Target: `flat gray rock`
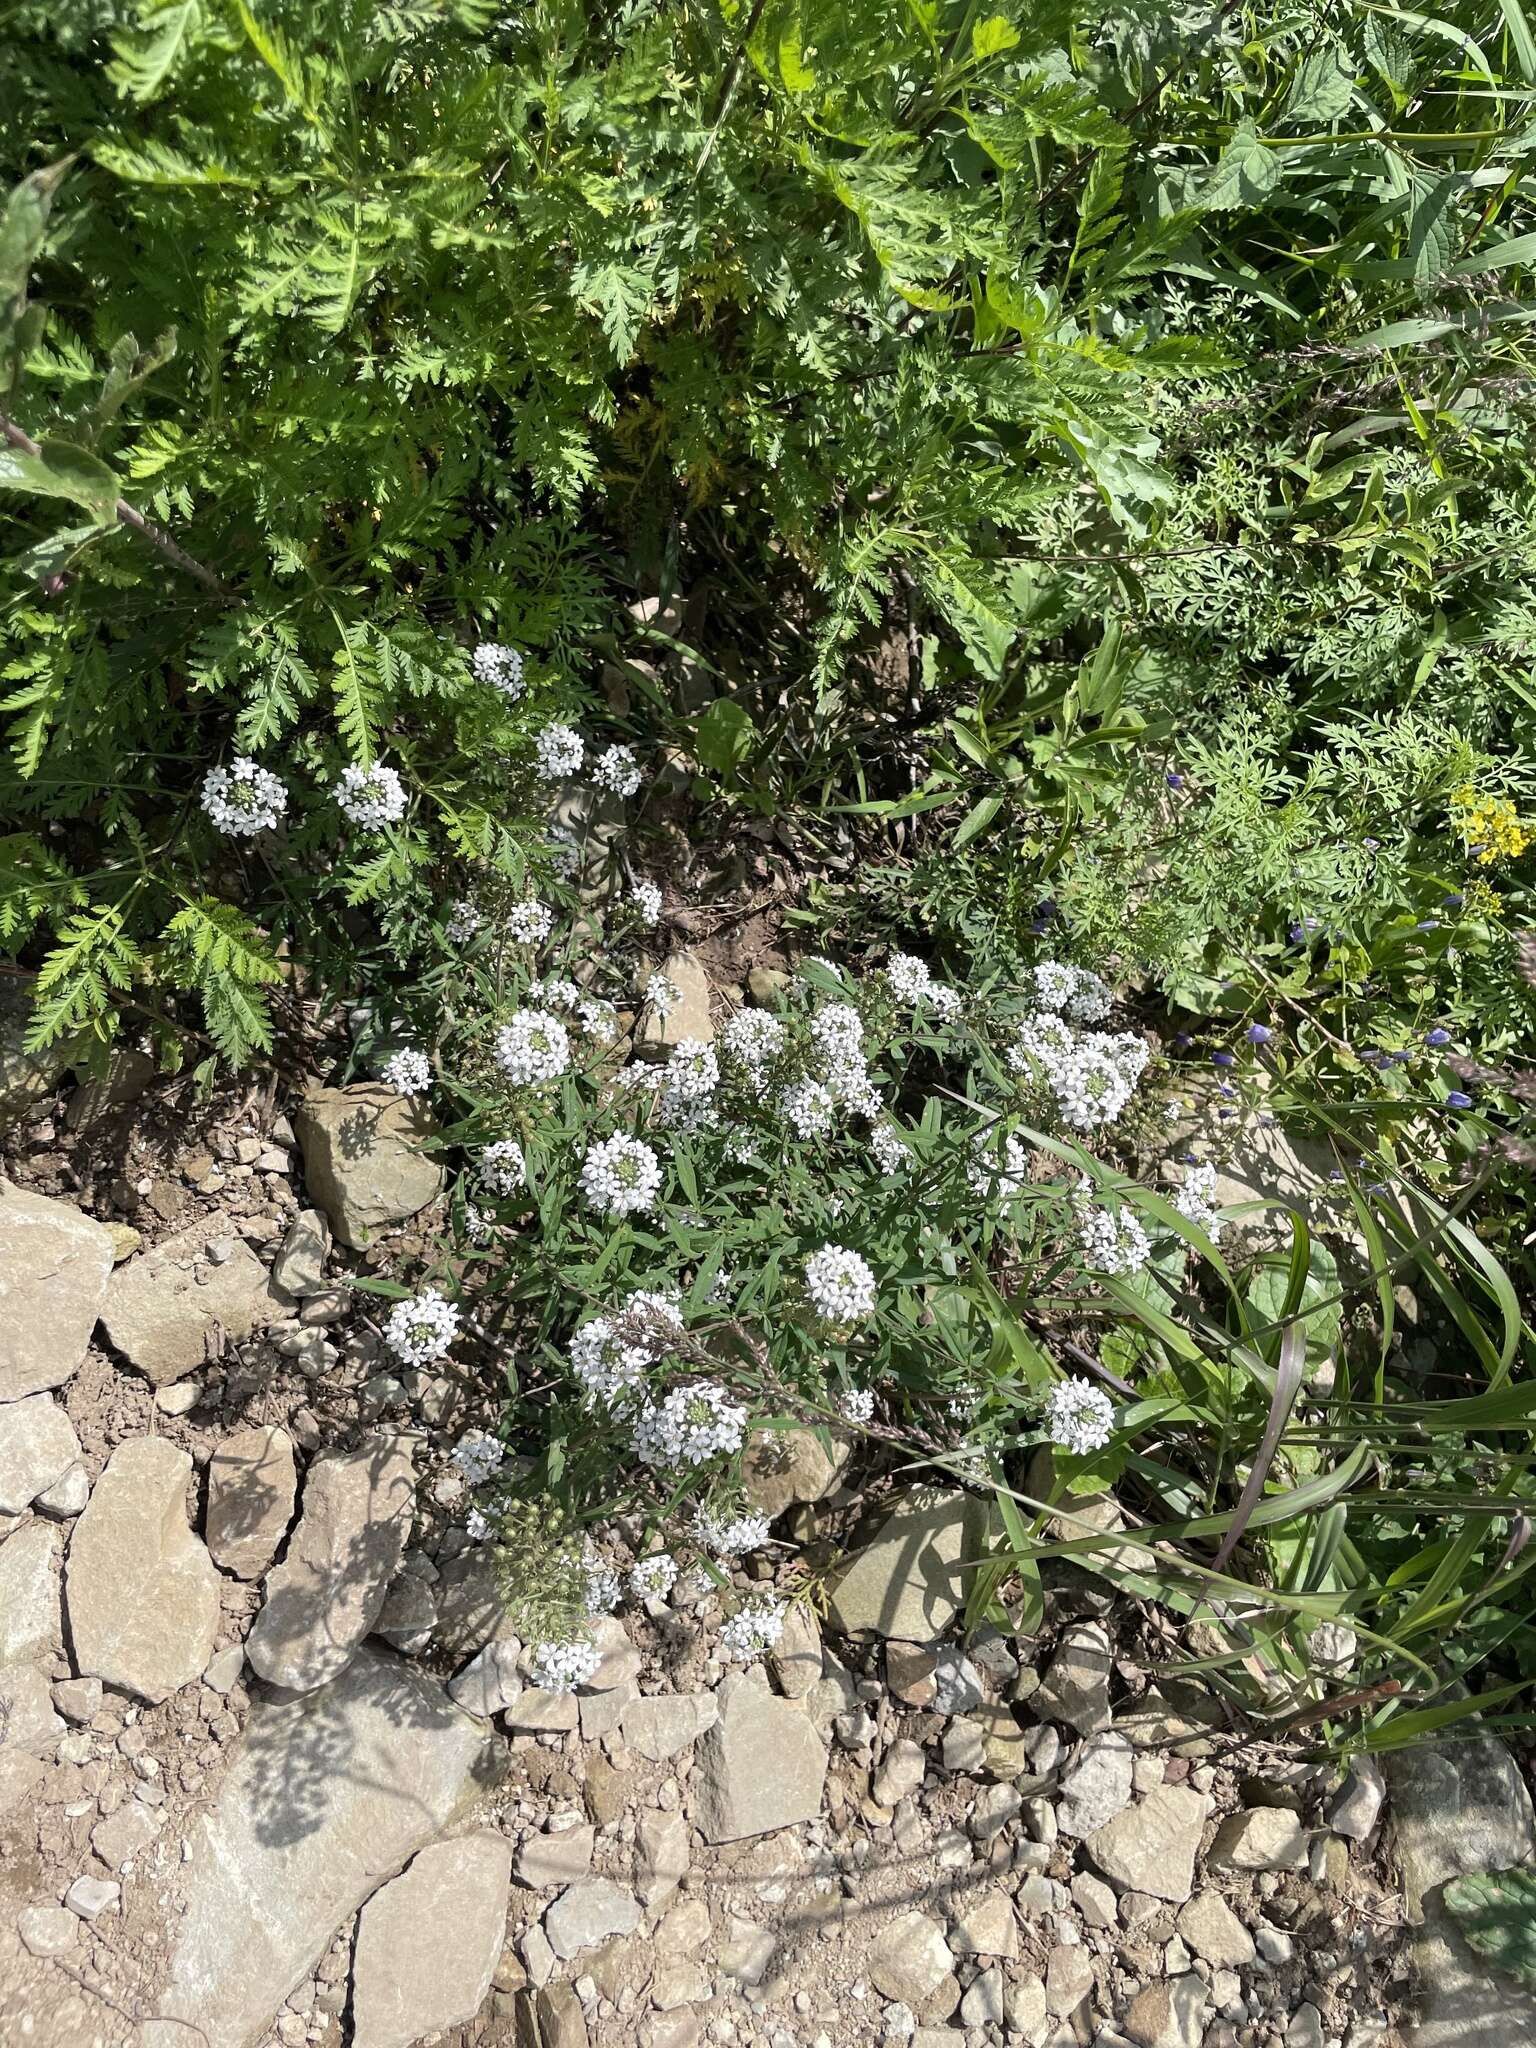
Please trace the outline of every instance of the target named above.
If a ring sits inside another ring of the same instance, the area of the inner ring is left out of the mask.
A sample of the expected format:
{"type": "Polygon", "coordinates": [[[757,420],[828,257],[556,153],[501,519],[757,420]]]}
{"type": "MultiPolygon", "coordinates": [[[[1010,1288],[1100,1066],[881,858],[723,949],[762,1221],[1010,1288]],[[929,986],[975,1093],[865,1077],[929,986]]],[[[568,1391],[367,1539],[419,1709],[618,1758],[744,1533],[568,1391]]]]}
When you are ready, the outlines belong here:
{"type": "Polygon", "coordinates": [[[1130,1805],[1133,1794],[1134,1748],[1124,1734],[1110,1727],[1085,1741],[1060,1779],[1060,1797],[1056,1809],[1058,1825],[1063,1832],[1085,1838],[1105,1826],[1130,1805]]]}
{"type": "Polygon", "coordinates": [[[266,1599],[247,1640],[246,1654],[251,1666],[271,1683],[295,1691],[309,1691],[339,1676],[378,1620],[401,1561],[414,1509],[414,1472],[407,1448],[382,1437],[353,1452],[322,1456],[310,1467],[304,1486],[301,1516],[282,1562],[266,1579],[266,1599]]]}
{"type": "Polygon", "coordinates": [[[968,1583],[962,1562],[978,1558],[983,1545],[987,1517],[981,1503],[967,1493],[914,1489],[853,1557],[834,1586],[828,1607],[833,1626],[848,1637],[874,1635],[916,1644],[934,1643],[953,1623],[964,1605],[968,1583]]]}
{"type": "Polygon", "coordinates": [[[511,1850],[500,1835],[481,1833],[427,1846],[415,1856],[406,1870],[372,1895],[360,1915],[353,1966],[353,2048],[402,2048],[474,2018],[487,1994],[505,1941],[511,1850]]]}
{"type": "Polygon", "coordinates": [[[293,1516],[297,1479],[292,1439],[278,1426],[250,1426],[222,1440],[209,1461],[205,1537],[211,1555],[221,1568],[242,1579],[257,1579],[270,1567],[293,1516]]]}
{"type": "Polygon", "coordinates": [[[367,1246],[381,1229],[410,1217],[436,1198],[444,1184],[441,1165],[421,1147],[437,1130],[426,1107],[377,1082],[316,1090],[306,1097],[293,1122],[302,1151],[308,1191],[342,1243],[355,1250],[367,1246]]]}
{"type": "Polygon", "coordinates": [[[1503,1744],[1490,1736],[1476,1736],[1438,1748],[1427,1745],[1386,1753],[1382,1760],[1391,1796],[1390,1815],[1410,1921],[1418,1926],[1413,1955],[1420,2010],[1408,2037],[1410,2048],[1501,2048],[1536,2040],[1536,1992],[1493,1970],[1471,1952],[1443,1901],[1444,1886],[1459,1875],[1536,1865],[1536,1817],[1521,1773],[1503,1744]]]}
{"type": "Polygon", "coordinates": [[[667,1694],[637,1697],[624,1704],[620,1725],[622,1740],[652,1762],[665,1763],[713,1727],[720,1716],[715,1693],[703,1692],[694,1694],[667,1694]]]}
{"type": "Polygon", "coordinates": [[[62,1641],[60,1582],[55,1566],[62,1542],[60,1531],[50,1523],[31,1521],[17,1530],[0,1545],[0,1666],[45,1659],[56,1653],[62,1641]]]}
{"type": "Polygon", "coordinates": [[[65,1384],[82,1364],[112,1271],[113,1245],[110,1233],[69,1204],[37,1195],[0,1179],[0,1402],[11,1402],[65,1384]]]}
{"type": "Polygon", "coordinates": [[[149,2009],[183,2024],[143,2024],[139,2048],[243,2048],[264,2040],[274,2011],[318,1962],[338,1928],[416,1853],[455,1822],[494,1779],[498,1765],[481,1727],[452,1707],[441,1687],[388,1653],[365,1645],[335,1683],[301,1701],[255,1704],[211,1810],[199,1815],[187,1837],[192,1851],[181,1880],[185,1897],[165,1986],[149,2009]]]}
{"type": "Polygon", "coordinates": [[[200,1677],[212,1654],[220,1618],[220,1580],[204,1545],[187,1524],[186,1495],[193,1464],[189,1455],[162,1438],[145,1437],[119,1443],[71,1534],[66,1575],[67,1610],[77,1670],[154,1704],[200,1677]]]}
{"type": "Polygon", "coordinates": [[[544,1930],[557,1959],[568,1960],[614,1935],[631,1933],[641,1920],[641,1905],[631,1892],[606,1879],[587,1878],[570,1885],[549,1908],[544,1917],[544,1930]]]}
{"type": "Polygon", "coordinates": [[[48,1394],[36,1394],[8,1404],[0,1417],[0,1513],[19,1514],[61,1479],[80,1456],[80,1443],[69,1417],[48,1394]]]}
{"type": "Polygon", "coordinates": [[[1186,1902],[1192,1892],[1194,1863],[1208,1806],[1205,1797],[1185,1787],[1162,1785],[1087,1838],[1087,1853],[1102,1874],[1121,1891],[1138,1891],[1175,1904],[1186,1902]]]}
{"type": "Polygon", "coordinates": [[[769,1693],[756,1674],[737,1670],[723,1679],[717,1694],[719,1719],[704,1735],[696,1750],[693,1789],[695,1822],[707,1840],[716,1844],[795,1825],[819,1816],[827,1762],[826,1746],[802,1707],[769,1693]]]}
{"type": "Polygon", "coordinates": [[[45,1754],[65,1731],[65,1724],[55,1711],[47,1676],[39,1665],[13,1665],[0,1667],[0,1740],[7,1747],[37,1755],[45,1754]]]}
{"type": "Polygon", "coordinates": [[[204,1222],[167,1240],[150,1251],[131,1258],[111,1275],[100,1317],[110,1343],[158,1388],[178,1381],[221,1353],[224,1342],[248,1339],[267,1300],[266,1270],[242,1239],[217,1232],[204,1222]],[[209,1256],[214,1245],[222,1256],[209,1256]]]}
{"type": "Polygon", "coordinates": [[[310,1207],[299,1212],[290,1224],[272,1270],[271,1278],[273,1286],[294,1299],[306,1298],[326,1290],[325,1270],[332,1246],[332,1233],[324,1214],[310,1207]]]}

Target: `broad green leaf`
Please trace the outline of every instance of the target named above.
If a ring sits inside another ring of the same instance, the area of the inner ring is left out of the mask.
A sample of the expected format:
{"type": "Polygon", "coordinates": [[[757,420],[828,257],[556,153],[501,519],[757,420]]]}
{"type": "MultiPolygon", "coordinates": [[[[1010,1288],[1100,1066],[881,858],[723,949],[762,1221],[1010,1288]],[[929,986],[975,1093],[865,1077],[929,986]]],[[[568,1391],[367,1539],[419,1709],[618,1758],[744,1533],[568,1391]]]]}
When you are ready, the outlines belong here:
{"type": "Polygon", "coordinates": [[[1324,48],[1312,51],[1302,61],[1294,74],[1286,102],[1286,114],[1300,123],[1329,123],[1346,114],[1353,97],[1354,81],[1352,73],[1345,69],[1336,46],[1331,43],[1324,48]]]}
{"type": "Polygon", "coordinates": [[[30,174],[11,190],[0,218],[0,328],[12,327],[24,312],[30,273],[42,247],[53,196],[73,157],[30,174]]]}
{"type": "Polygon", "coordinates": [[[63,441],[46,441],[35,455],[0,443],[0,486],[41,496],[64,499],[85,507],[102,524],[112,520],[121,491],[118,479],[108,465],[88,449],[63,441]]]}
{"type": "Polygon", "coordinates": [[[972,33],[973,56],[979,61],[1016,47],[1021,39],[1017,30],[1003,15],[993,15],[974,25],[972,33]]]}
{"type": "Polygon", "coordinates": [[[729,775],[746,759],[761,738],[751,717],[739,704],[729,698],[720,698],[711,704],[695,723],[695,744],[700,762],[717,775],[729,775]]]}
{"type": "Polygon", "coordinates": [[[1277,151],[1265,147],[1252,120],[1246,118],[1239,122],[1213,170],[1200,189],[1200,204],[1209,211],[1258,208],[1276,190],[1282,180],[1277,151]]]}

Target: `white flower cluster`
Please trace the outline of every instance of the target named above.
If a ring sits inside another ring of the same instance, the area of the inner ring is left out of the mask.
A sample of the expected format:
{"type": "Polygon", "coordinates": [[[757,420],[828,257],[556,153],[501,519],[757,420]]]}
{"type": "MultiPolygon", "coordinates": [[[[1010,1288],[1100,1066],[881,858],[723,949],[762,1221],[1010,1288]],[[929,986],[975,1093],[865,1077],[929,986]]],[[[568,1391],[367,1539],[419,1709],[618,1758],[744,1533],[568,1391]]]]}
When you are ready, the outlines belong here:
{"type": "Polygon", "coordinates": [[[450,902],[449,915],[444,926],[444,935],[449,944],[462,945],[473,939],[483,927],[484,921],[483,914],[471,899],[459,898],[450,902]]]}
{"type": "Polygon", "coordinates": [[[856,1388],[845,1391],[838,1401],[839,1410],[846,1420],[853,1424],[861,1426],[868,1423],[872,1418],[874,1410],[874,1396],[871,1390],[856,1388]]]}
{"type": "Polygon", "coordinates": [[[469,1243],[480,1244],[485,1242],[490,1238],[493,1226],[490,1219],[472,1203],[465,1201],[463,1211],[464,1231],[469,1243]]]}
{"type": "Polygon", "coordinates": [[[353,763],[342,772],[336,791],[339,808],[351,822],[366,830],[377,830],[400,819],[406,810],[406,794],[397,771],[378,763],[366,769],[353,763]]]}
{"type": "Polygon", "coordinates": [[[551,1693],[571,1693],[591,1679],[601,1663],[603,1653],[596,1644],[583,1641],[564,1642],[542,1642],[535,1647],[530,1657],[529,1672],[535,1686],[551,1693]]]}
{"type": "Polygon", "coordinates": [[[1037,1001],[1043,1009],[1065,1015],[1072,1022],[1082,1025],[1096,1024],[1108,1015],[1111,1004],[1110,991],[1100,977],[1089,970],[1048,960],[1038,963],[1032,971],[1037,1001]]]}
{"type": "Polygon", "coordinates": [[[682,1002],[682,991],[663,972],[655,971],[649,977],[645,987],[643,1000],[660,1015],[665,1016],[682,1002]]]}
{"type": "Polygon", "coordinates": [[[782,1022],[765,1010],[743,1008],[735,1011],[726,1019],[719,1034],[720,1047],[735,1075],[756,1098],[761,1098],[768,1085],[768,1070],[782,1055],[788,1035],[782,1022]]]}
{"type": "Polygon", "coordinates": [[[654,928],[660,919],[662,907],[662,893],[660,887],[652,881],[641,879],[632,884],[631,897],[642,925],[647,929],[654,928]]]}
{"type": "Polygon", "coordinates": [[[1063,1018],[1041,1011],[1022,1024],[1006,1056],[1010,1068],[1045,1085],[1053,1095],[1062,1120],[1076,1130],[1087,1131],[1113,1123],[1128,1103],[1150,1056],[1146,1042],[1133,1033],[1108,1034],[1092,1030],[1077,1036],[1063,1018]]]}
{"type": "Polygon", "coordinates": [[[886,1123],[877,1123],[870,1135],[870,1148],[882,1173],[889,1176],[905,1172],[911,1163],[907,1149],[893,1125],[886,1123]]]}
{"type": "Polygon", "coordinates": [[[619,1024],[617,1008],[605,998],[582,998],[576,1005],[576,1014],[581,1028],[591,1035],[612,1042],[618,1035],[619,1024]]]}
{"type": "Polygon", "coordinates": [[[1214,1245],[1225,1228],[1225,1220],[1214,1200],[1217,1174],[1214,1165],[1204,1163],[1187,1168],[1182,1186],[1174,1198],[1174,1208],[1188,1220],[1205,1231],[1214,1245]]]}
{"type": "Polygon", "coordinates": [[[380,1079],[402,1096],[409,1097],[428,1092],[432,1085],[432,1070],[427,1056],[418,1049],[404,1048],[389,1056],[380,1069],[380,1079]]]}
{"type": "Polygon", "coordinates": [[[446,1354],[458,1335],[459,1310],[432,1287],[417,1295],[397,1302],[386,1320],[384,1332],[385,1342],[394,1355],[408,1365],[423,1365],[446,1354]]]}
{"type": "Polygon", "coordinates": [[[679,1566],[669,1552],[657,1552],[636,1561],[630,1572],[628,1582],[630,1593],[637,1599],[666,1598],[679,1576],[679,1566]]]}
{"type": "Polygon", "coordinates": [[[802,1138],[822,1137],[831,1129],[836,1105],[835,1097],[829,1088],[816,1080],[806,1077],[790,1083],[780,1094],[778,1106],[780,1115],[795,1136],[802,1138]]]}
{"type": "Polygon", "coordinates": [[[837,1101],[860,1113],[875,1119],[881,1107],[871,1083],[862,1043],[863,1025],[857,1011],[849,1004],[833,1003],[822,1006],[810,1021],[809,1031],[819,1065],[819,1077],[837,1101]]]}
{"type": "Polygon", "coordinates": [[[985,1130],[973,1139],[967,1174],[969,1184],[973,1192],[1001,1205],[1013,1201],[1023,1192],[1028,1180],[1028,1153],[1018,1135],[1010,1133],[1004,1138],[1002,1162],[998,1161],[993,1134],[985,1130]]]}
{"type": "Polygon", "coordinates": [[[505,1446],[496,1438],[483,1431],[468,1431],[455,1446],[450,1455],[470,1485],[482,1484],[499,1470],[505,1458],[505,1446]]]}
{"type": "Polygon", "coordinates": [[[514,1085],[525,1086],[553,1080],[565,1071],[569,1064],[569,1042],[565,1026],[553,1014],[537,1009],[518,1011],[496,1034],[495,1057],[497,1065],[514,1085]]]}
{"type": "Polygon", "coordinates": [[[589,1540],[584,1549],[582,1566],[584,1577],[584,1604],[589,1615],[609,1613],[618,1605],[622,1595],[622,1584],[619,1572],[611,1566],[589,1540]]]}
{"type": "Polygon", "coordinates": [[[887,981],[892,994],[899,1000],[915,1007],[926,1005],[944,1022],[952,1021],[960,1015],[961,1001],[957,993],[945,985],[934,981],[926,964],[915,956],[899,952],[893,954],[886,968],[887,981]]]}
{"type": "Polygon", "coordinates": [[[1083,1378],[1067,1378],[1054,1387],[1048,1401],[1046,1423],[1052,1440],[1073,1453],[1083,1454],[1100,1448],[1110,1440],[1114,1425],[1114,1406],[1102,1390],[1083,1378]]]}
{"type": "Polygon", "coordinates": [[[536,899],[530,898],[511,906],[505,914],[505,927],[510,937],[515,943],[531,945],[540,943],[548,937],[553,927],[553,913],[550,908],[536,899]]]}
{"type": "Polygon", "coordinates": [[[1107,1274],[1128,1275],[1141,1270],[1151,1257],[1151,1244],[1147,1233],[1137,1217],[1125,1207],[1115,1212],[1095,1204],[1080,1201],[1078,1208],[1078,1250],[1085,1266],[1107,1274]]]}
{"type": "Polygon", "coordinates": [[[511,701],[516,701],[524,692],[524,665],[522,653],[513,647],[482,641],[472,652],[472,669],[478,680],[496,690],[511,701]]]}
{"type": "Polygon", "coordinates": [[[548,726],[539,734],[535,744],[536,768],[541,779],[550,783],[561,781],[580,770],[584,756],[584,744],[579,733],[564,724],[555,723],[548,726]]]}
{"type": "Polygon", "coordinates": [[[489,1539],[493,1530],[493,1525],[489,1518],[478,1508],[470,1508],[465,1520],[465,1531],[472,1543],[483,1543],[489,1539]]]}
{"type": "Polygon", "coordinates": [[[702,1040],[687,1038],[677,1041],[665,1071],[658,1112],[669,1127],[679,1131],[695,1130],[714,1121],[711,1106],[720,1079],[718,1058],[713,1046],[702,1040]]]}
{"type": "Polygon", "coordinates": [[[816,1312],[827,1322],[838,1326],[873,1315],[876,1305],[876,1289],[873,1272],[861,1256],[849,1249],[835,1245],[825,1245],[806,1261],[805,1276],[807,1289],[816,1312]]]}
{"type": "Polygon", "coordinates": [[[492,1193],[503,1197],[513,1195],[526,1184],[526,1162],[520,1145],[514,1139],[501,1139],[482,1147],[478,1163],[478,1174],[481,1181],[492,1193]]]}
{"type": "Polygon", "coordinates": [[[740,1448],[749,1414],[745,1406],[731,1399],[725,1388],[713,1381],[699,1381],[672,1388],[660,1402],[646,1407],[635,1420],[634,1449],[644,1463],[657,1467],[696,1466],[740,1448]]]}
{"type": "Polygon", "coordinates": [[[619,1310],[591,1319],[574,1334],[568,1352],[571,1368],[589,1402],[618,1407],[640,1384],[646,1367],[673,1352],[684,1331],[683,1319],[674,1300],[657,1292],[636,1290],[619,1310]]]}
{"type": "Polygon", "coordinates": [[[609,746],[593,765],[592,775],[593,783],[623,799],[633,795],[640,785],[641,773],[633,751],[626,746],[615,744],[609,746]]]}
{"type": "Polygon", "coordinates": [[[548,828],[546,836],[550,863],[556,875],[567,880],[575,875],[581,865],[581,854],[576,834],[571,827],[556,823],[548,828]]]}
{"type": "Polygon", "coordinates": [[[553,976],[540,980],[531,981],[527,990],[527,997],[530,1003],[549,1010],[568,1013],[574,1010],[580,1000],[581,993],[577,984],[568,978],[553,976]]]}
{"type": "Polygon", "coordinates": [[[770,1524],[767,1517],[755,1513],[729,1517],[701,1507],[696,1514],[692,1526],[694,1537],[701,1547],[717,1558],[724,1559],[743,1555],[762,1546],[768,1540],[770,1524]]]}
{"type": "Polygon", "coordinates": [[[732,1661],[749,1662],[764,1655],[776,1645],[782,1636],[785,1616],[781,1604],[766,1595],[754,1595],[745,1601],[722,1625],[718,1640],[721,1654],[732,1661]]]}
{"type": "Polygon", "coordinates": [[[202,808],[217,829],[232,836],[249,837],[277,825],[287,806],[287,791],[276,776],[247,757],[235,756],[227,767],[221,766],[209,770],[204,780],[201,799],[202,808]]]}
{"type": "Polygon", "coordinates": [[[619,1218],[652,1209],[661,1186],[661,1166],[655,1151],[645,1142],[619,1134],[588,1147],[580,1172],[580,1185],[588,1206],[604,1214],[619,1218]]]}

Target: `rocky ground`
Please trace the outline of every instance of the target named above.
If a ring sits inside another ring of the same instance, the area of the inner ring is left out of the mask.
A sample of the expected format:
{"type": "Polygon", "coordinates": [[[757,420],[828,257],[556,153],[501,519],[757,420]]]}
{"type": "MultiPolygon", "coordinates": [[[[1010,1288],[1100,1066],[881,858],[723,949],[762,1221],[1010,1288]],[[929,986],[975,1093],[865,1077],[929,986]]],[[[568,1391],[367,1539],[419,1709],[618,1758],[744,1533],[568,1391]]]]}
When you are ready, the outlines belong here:
{"type": "Polygon", "coordinates": [[[483,1552],[468,1541],[450,1445],[490,1415],[493,1390],[466,1375],[392,1371],[354,1273],[409,1269],[442,1195],[419,1113],[373,1084],[226,1095],[207,1105],[125,1053],[107,1083],[70,1084],[0,1051],[0,2040],[41,2048],[236,2048],[514,2043],[520,2048],[839,2048],[911,2040],[919,2048],[1401,2048],[1536,2041],[1532,2009],[1483,1981],[1436,1911],[1436,1888],[1457,1870],[1536,1856],[1528,1793],[1507,1754],[1491,1745],[1419,1753],[1387,1781],[1368,1760],[1341,1777],[1254,1742],[1215,1696],[1152,1672],[1208,1647],[1082,1570],[1058,1570],[1039,1637],[960,1636],[956,1625],[984,1505],[965,1494],[893,1488],[863,1501],[809,1435],[755,1461],[751,1491],[782,1537],[769,1568],[808,1592],[766,1667],[720,1667],[717,1594],[698,1578],[596,1625],[604,1663],[576,1696],[531,1685],[483,1552]]]}

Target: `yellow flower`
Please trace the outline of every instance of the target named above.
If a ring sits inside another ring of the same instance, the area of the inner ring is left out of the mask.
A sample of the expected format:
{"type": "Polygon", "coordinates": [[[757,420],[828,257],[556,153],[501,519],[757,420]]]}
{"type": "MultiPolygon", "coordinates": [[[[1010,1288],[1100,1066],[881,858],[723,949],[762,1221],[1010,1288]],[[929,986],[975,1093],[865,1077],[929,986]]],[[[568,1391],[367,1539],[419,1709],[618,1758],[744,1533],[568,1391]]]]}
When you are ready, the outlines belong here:
{"type": "Polygon", "coordinates": [[[1453,794],[1450,807],[1469,854],[1485,867],[1498,859],[1517,859],[1532,843],[1534,834],[1521,823],[1513,806],[1505,799],[1479,790],[1470,783],[1453,794]]]}

